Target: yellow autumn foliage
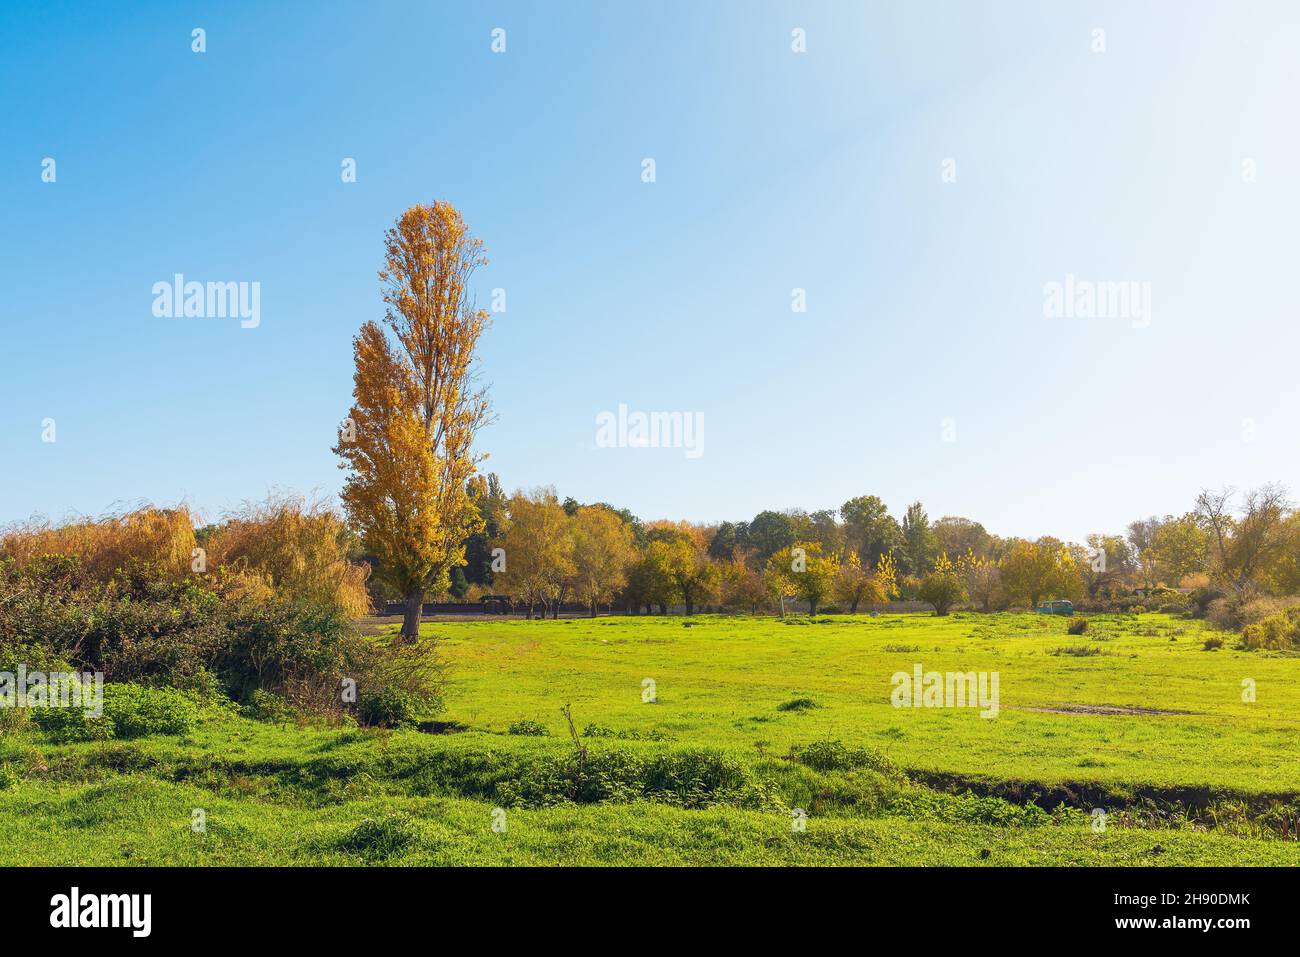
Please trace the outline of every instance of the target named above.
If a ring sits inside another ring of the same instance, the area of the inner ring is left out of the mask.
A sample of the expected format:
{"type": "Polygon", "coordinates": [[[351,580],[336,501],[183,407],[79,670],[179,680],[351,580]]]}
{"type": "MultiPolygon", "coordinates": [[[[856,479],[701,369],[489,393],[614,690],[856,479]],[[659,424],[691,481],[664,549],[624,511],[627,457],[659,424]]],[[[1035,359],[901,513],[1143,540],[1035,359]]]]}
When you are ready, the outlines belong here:
{"type": "Polygon", "coordinates": [[[163,508],[146,505],[131,510],[98,518],[87,518],[56,525],[43,521],[34,521],[10,527],[0,537],[0,558],[12,559],[20,568],[37,558],[49,555],[64,555],[79,558],[84,574],[92,581],[107,582],[133,562],[151,563],[165,576],[180,578],[188,574],[196,542],[191,516],[187,507],[163,508]]]}
{"type": "Polygon", "coordinates": [[[263,503],[246,503],[216,528],[204,543],[209,567],[221,570],[225,593],[260,599],[274,596],[336,610],[349,618],[364,615],[370,605],[365,584],[371,570],[367,564],[348,561],[344,522],[333,512],[318,503],[294,496],[273,496],[263,503]]]}

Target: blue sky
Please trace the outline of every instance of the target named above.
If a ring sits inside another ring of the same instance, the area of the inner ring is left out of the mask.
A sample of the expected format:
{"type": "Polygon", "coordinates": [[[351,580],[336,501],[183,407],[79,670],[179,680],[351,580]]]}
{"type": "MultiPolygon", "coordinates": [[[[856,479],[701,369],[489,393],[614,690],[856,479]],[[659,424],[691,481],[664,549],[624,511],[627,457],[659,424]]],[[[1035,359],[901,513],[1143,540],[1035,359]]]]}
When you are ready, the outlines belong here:
{"type": "Polygon", "coordinates": [[[1200,487],[1294,479],[1300,455],[1295,223],[1300,220],[1299,11],[1292,3],[954,3],[941,3],[134,4],[6,4],[0,10],[0,521],[184,500],[209,517],[274,488],[333,495],[342,481],[329,447],[351,400],[351,335],[382,311],[377,278],[384,230],[407,205],[442,198],[460,208],[492,260],[477,276],[480,302],[502,287],[508,303],[480,348],[498,419],[479,440],[508,488],[550,484],[582,501],[611,500],[647,518],[740,519],[766,508],[834,508],[853,495],[877,493],[898,513],[916,498],[935,516],[965,514],[1001,534],[1083,536],[1147,514],[1186,511],[1200,487]],[[260,282],[262,323],[154,317],[152,286],[178,273],[191,280],[260,282]],[[701,413],[704,451],[596,447],[596,415],[619,407],[701,413]],[[1150,283],[1150,321],[1045,318],[1044,284],[1065,278],[1150,283]],[[343,158],[356,158],[357,183],[340,182],[343,158]],[[206,29],[207,53],[191,52],[192,28],[206,29]],[[792,289],[806,289],[807,312],[791,312],[792,289]],[[489,49],[495,27],[506,29],[506,53],[489,49]],[[792,29],[806,30],[806,53],[791,51],[792,29]],[[57,181],[41,182],[43,158],[56,160],[57,181]],[[641,182],[644,157],[656,160],[656,182],[641,182]],[[44,419],[55,419],[56,442],[42,442],[44,419]]]}

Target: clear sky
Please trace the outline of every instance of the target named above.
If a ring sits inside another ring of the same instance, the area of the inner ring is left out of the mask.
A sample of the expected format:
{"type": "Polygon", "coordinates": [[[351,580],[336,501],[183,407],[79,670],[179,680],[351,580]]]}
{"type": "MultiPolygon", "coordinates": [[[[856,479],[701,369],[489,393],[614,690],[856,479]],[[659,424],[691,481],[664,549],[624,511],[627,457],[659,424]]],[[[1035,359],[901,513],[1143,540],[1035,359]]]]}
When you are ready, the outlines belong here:
{"type": "Polygon", "coordinates": [[[442,198],[460,208],[492,260],[477,276],[481,304],[502,287],[508,302],[480,347],[498,418],[479,440],[508,488],[549,484],[581,501],[610,500],[646,518],[744,519],[764,508],[834,508],[853,495],[878,493],[897,514],[918,498],[932,515],[965,514],[997,533],[1082,538],[1145,514],[1186,511],[1200,487],[1296,480],[1300,460],[1296,225],[1300,220],[1300,7],[1293,3],[764,2],[564,3],[3,3],[0,23],[0,521],[184,500],[208,517],[275,488],[334,495],[343,478],[329,449],[351,400],[351,336],[382,310],[377,279],[384,230],[407,205],[442,198]],[[154,317],[152,285],[179,273],[191,280],[261,283],[260,321],[154,317]],[[597,447],[595,417],[624,403],[634,410],[696,412],[704,418],[703,451],[597,447]],[[1150,283],[1150,319],[1046,317],[1044,284],[1076,279],[1150,283]],[[792,312],[792,289],[806,289],[807,312],[792,312]],[[191,52],[193,28],[206,30],[206,53],[191,52]],[[341,163],[355,158],[356,183],[341,182],[341,163]],[[642,159],[655,159],[656,182],[642,182],[642,159]],[[490,50],[496,27],[506,30],[505,53],[490,50]],[[806,53],[791,50],[794,29],[806,31],[806,53]],[[55,159],[56,181],[42,182],[44,159],[55,159]]]}

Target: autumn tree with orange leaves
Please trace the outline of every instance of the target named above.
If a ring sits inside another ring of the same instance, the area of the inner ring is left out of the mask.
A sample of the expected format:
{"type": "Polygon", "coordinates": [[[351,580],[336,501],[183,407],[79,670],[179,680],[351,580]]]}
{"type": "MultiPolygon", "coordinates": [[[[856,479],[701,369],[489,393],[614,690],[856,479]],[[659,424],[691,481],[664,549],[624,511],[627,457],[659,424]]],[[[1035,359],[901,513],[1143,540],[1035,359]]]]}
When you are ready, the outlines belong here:
{"type": "Polygon", "coordinates": [[[341,496],[348,515],[378,566],[378,573],[406,599],[401,635],[408,643],[417,640],[421,608],[426,592],[446,587],[451,569],[464,564],[464,542],[482,522],[466,486],[483,457],[472,452],[473,437],[490,415],[486,392],[475,385],[475,346],[490,322],[487,312],[476,308],[468,287],[473,272],[486,262],[480,241],[471,235],[458,211],[448,203],[439,201],[407,209],[385,234],[385,265],[379,276],[387,309],[383,325],[367,320],[354,340],[354,403],[334,449],[348,475],[341,496]]]}

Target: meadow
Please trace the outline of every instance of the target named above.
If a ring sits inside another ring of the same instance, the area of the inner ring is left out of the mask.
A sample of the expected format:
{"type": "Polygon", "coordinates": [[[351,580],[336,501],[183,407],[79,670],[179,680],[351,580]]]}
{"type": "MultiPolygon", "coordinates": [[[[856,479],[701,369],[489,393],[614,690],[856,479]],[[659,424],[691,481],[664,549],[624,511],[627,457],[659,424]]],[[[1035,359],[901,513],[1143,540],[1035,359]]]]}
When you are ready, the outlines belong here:
{"type": "Polygon", "coordinates": [[[421,640],[436,642],[448,666],[447,713],[419,730],[340,728],[285,718],[254,720],[233,707],[209,703],[188,733],[103,742],[52,743],[30,724],[0,738],[0,864],[846,864],[881,865],[1154,864],[1296,864],[1300,782],[1296,742],[1300,695],[1296,656],[1236,650],[1201,622],[1158,614],[1093,616],[1084,635],[1067,635],[1065,620],[1039,614],[966,614],[946,616],[628,617],[424,623],[421,640]],[[978,708],[894,707],[892,675],[924,671],[999,673],[998,714],[982,718],[978,708]]]}

